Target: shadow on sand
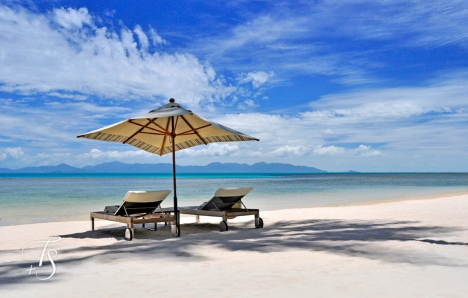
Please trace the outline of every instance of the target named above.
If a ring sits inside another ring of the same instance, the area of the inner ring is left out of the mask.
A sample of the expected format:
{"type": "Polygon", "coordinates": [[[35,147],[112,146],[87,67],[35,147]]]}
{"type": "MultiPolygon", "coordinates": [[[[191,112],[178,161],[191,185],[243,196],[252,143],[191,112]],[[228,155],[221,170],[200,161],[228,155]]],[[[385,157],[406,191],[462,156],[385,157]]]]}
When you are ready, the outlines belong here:
{"type": "MultiPolygon", "coordinates": [[[[152,258],[165,257],[183,258],[183,261],[199,261],[201,256],[193,251],[198,248],[213,246],[230,251],[245,251],[267,253],[289,250],[313,251],[322,251],[334,254],[365,258],[393,263],[406,263],[419,266],[436,265],[458,267],[468,267],[468,262],[450,258],[450,254],[441,254],[427,249],[426,245],[466,247],[468,243],[460,242],[452,242],[440,239],[452,233],[463,231],[459,228],[451,227],[428,226],[416,221],[373,221],[351,220],[311,220],[278,222],[273,226],[266,226],[262,229],[253,229],[253,222],[231,225],[229,232],[220,233],[217,224],[186,224],[181,226],[182,238],[173,238],[168,227],[160,225],[157,232],[140,228],[136,229],[134,241],[123,240],[124,228],[105,229],[64,235],[59,235],[63,238],[82,239],[93,239],[116,238],[118,242],[110,245],[94,246],[80,246],[59,251],[63,257],[57,263],[57,267],[93,259],[97,262],[108,262],[110,258],[142,257],[147,258],[150,254],[152,258]],[[399,245],[385,245],[390,241],[399,241],[399,245]]],[[[10,272],[21,272],[30,267],[31,261],[4,264],[0,268],[0,284],[28,282],[31,278],[26,274],[17,275],[10,272]]]]}

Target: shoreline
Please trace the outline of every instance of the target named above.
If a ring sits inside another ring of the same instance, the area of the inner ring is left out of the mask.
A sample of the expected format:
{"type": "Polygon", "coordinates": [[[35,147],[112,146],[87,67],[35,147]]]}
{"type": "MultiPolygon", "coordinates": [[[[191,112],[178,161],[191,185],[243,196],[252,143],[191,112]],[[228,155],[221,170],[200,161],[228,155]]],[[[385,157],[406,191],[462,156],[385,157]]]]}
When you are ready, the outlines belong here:
{"type": "MultiPolygon", "coordinates": [[[[396,202],[426,200],[438,199],[454,197],[459,196],[468,195],[468,192],[464,191],[457,192],[449,192],[441,194],[430,194],[418,196],[413,196],[394,198],[389,199],[371,200],[358,202],[354,202],[339,204],[329,204],[318,206],[276,209],[263,211],[260,209],[260,213],[269,212],[295,210],[309,209],[324,208],[347,207],[358,206],[367,206],[383,204],[396,202]]],[[[81,215],[75,216],[65,220],[46,221],[34,222],[29,222],[16,224],[12,224],[2,225],[2,221],[0,218],[0,228],[4,227],[13,226],[32,225],[36,224],[53,223],[78,222],[82,221],[85,222],[89,221],[89,213],[81,215]]],[[[182,219],[187,216],[182,215],[182,219]]],[[[94,212],[93,210],[88,212],[94,212]]]]}
{"type": "Polygon", "coordinates": [[[458,192],[451,192],[440,194],[430,194],[417,196],[413,196],[396,198],[376,200],[365,201],[340,204],[332,204],[323,206],[309,207],[312,208],[335,207],[358,206],[375,205],[389,203],[407,201],[411,201],[439,199],[468,195],[468,191],[460,191],[458,192]]]}

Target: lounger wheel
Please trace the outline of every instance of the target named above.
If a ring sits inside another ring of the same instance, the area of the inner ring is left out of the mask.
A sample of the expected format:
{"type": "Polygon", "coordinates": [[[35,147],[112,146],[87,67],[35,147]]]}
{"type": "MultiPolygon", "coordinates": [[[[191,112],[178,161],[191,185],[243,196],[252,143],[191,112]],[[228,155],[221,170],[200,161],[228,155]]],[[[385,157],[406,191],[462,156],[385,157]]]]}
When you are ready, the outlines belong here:
{"type": "Polygon", "coordinates": [[[219,228],[221,232],[228,231],[228,225],[226,221],[221,221],[219,225],[219,228]]]}
{"type": "Polygon", "coordinates": [[[258,225],[256,222],[255,227],[258,228],[263,228],[263,219],[259,217],[258,220],[258,225]]]}
{"type": "Polygon", "coordinates": [[[178,226],[174,226],[176,227],[171,227],[172,231],[172,235],[175,237],[180,237],[180,227],[178,226]]]}
{"type": "Polygon", "coordinates": [[[133,233],[131,229],[129,228],[128,227],[125,231],[125,239],[129,241],[131,241],[133,238],[133,233]]]}

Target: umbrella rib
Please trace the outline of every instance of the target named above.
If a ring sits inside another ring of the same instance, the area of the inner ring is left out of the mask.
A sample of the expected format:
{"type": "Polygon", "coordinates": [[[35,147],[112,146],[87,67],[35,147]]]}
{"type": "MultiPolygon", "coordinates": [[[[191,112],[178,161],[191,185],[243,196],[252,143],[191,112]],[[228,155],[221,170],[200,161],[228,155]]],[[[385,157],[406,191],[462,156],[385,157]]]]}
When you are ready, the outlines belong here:
{"type": "MultiPolygon", "coordinates": [[[[135,125],[140,126],[144,128],[148,128],[147,129],[155,131],[162,134],[168,133],[167,130],[165,132],[164,130],[161,126],[161,128],[163,131],[158,130],[150,127],[148,127],[149,123],[144,126],[144,125],[134,122],[131,120],[128,121],[128,122],[135,125]]],[[[154,121],[155,120],[150,119],[146,119],[149,121],[154,124],[158,126],[154,121]]]]}
{"type": "Polygon", "coordinates": [[[162,133],[161,131],[161,133],[147,132],[140,132],[140,134],[145,134],[156,135],[160,135],[165,136],[167,135],[166,133],[162,133]]]}
{"type": "MultiPolygon", "coordinates": [[[[204,144],[207,145],[207,143],[193,127],[185,118],[185,117],[181,115],[181,117],[184,121],[191,129],[204,144]]],[[[207,125],[203,127],[197,128],[198,129],[199,129],[212,125],[210,124],[207,125]]],[[[186,131],[188,132],[184,132],[187,133],[191,131],[186,131]]],[[[182,134],[184,134],[183,132],[182,134]]]]}
{"type": "Polygon", "coordinates": [[[172,136],[173,146],[173,152],[176,151],[176,147],[175,138],[177,135],[176,130],[177,132],[177,128],[179,117],[180,116],[176,116],[175,123],[174,122],[174,117],[172,117],[172,130],[173,138],[172,136]]]}
{"type": "MultiPolygon", "coordinates": [[[[143,126],[139,124],[138,125],[142,126],[142,127],[129,137],[122,142],[124,144],[125,144],[136,135],[139,133],[151,123],[151,121],[150,121],[145,125],[143,126]]],[[[130,120],[128,120],[129,123],[135,124],[137,123],[135,123],[130,120]]]]}
{"type": "MultiPolygon", "coordinates": [[[[166,134],[163,139],[163,140],[160,150],[160,156],[164,155],[163,154],[163,150],[166,142],[167,136],[166,134]]],[[[166,130],[168,133],[169,121],[169,117],[168,120],[166,124],[166,130]]]]}
{"type": "MultiPolygon", "coordinates": [[[[170,135],[170,131],[169,133],[168,128],[165,129],[155,122],[154,121],[153,119],[148,119],[149,121],[161,129],[163,131],[160,133],[164,133],[166,135],[170,135]]],[[[161,132],[157,130],[156,130],[156,131],[161,132]]],[[[156,129],[152,129],[154,130],[156,129]]]]}
{"type": "MultiPolygon", "coordinates": [[[[174,128],[174,132],[175,131],[177,130],[177,126],[179,118],[179,115],[178,117],[177,115],[176,120],[174,128]]],[[[183,117],[182,115],[181,117],[183,117]]]]}
{"type": "Polygon", "coordinates": [[[209,125],[206,125],[193,129],[183,132],[177,135],[186,135],[193,134],[197,134],[199,133],[195,130],[197,130],[211,126],[211,124],[207,124],[209,125]]]}

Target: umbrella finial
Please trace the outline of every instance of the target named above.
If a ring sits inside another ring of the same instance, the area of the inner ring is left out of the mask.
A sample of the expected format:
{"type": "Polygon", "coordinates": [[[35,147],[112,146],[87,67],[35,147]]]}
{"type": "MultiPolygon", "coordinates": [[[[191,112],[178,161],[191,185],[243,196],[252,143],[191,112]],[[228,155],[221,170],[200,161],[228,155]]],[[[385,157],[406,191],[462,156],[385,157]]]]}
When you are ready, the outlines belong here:
{"type": "Polygon", "coordinates": [[[174,103],[175,101],[175,99],[174,98],[170,98],[169,101],[170,103],[174,103]]]}

